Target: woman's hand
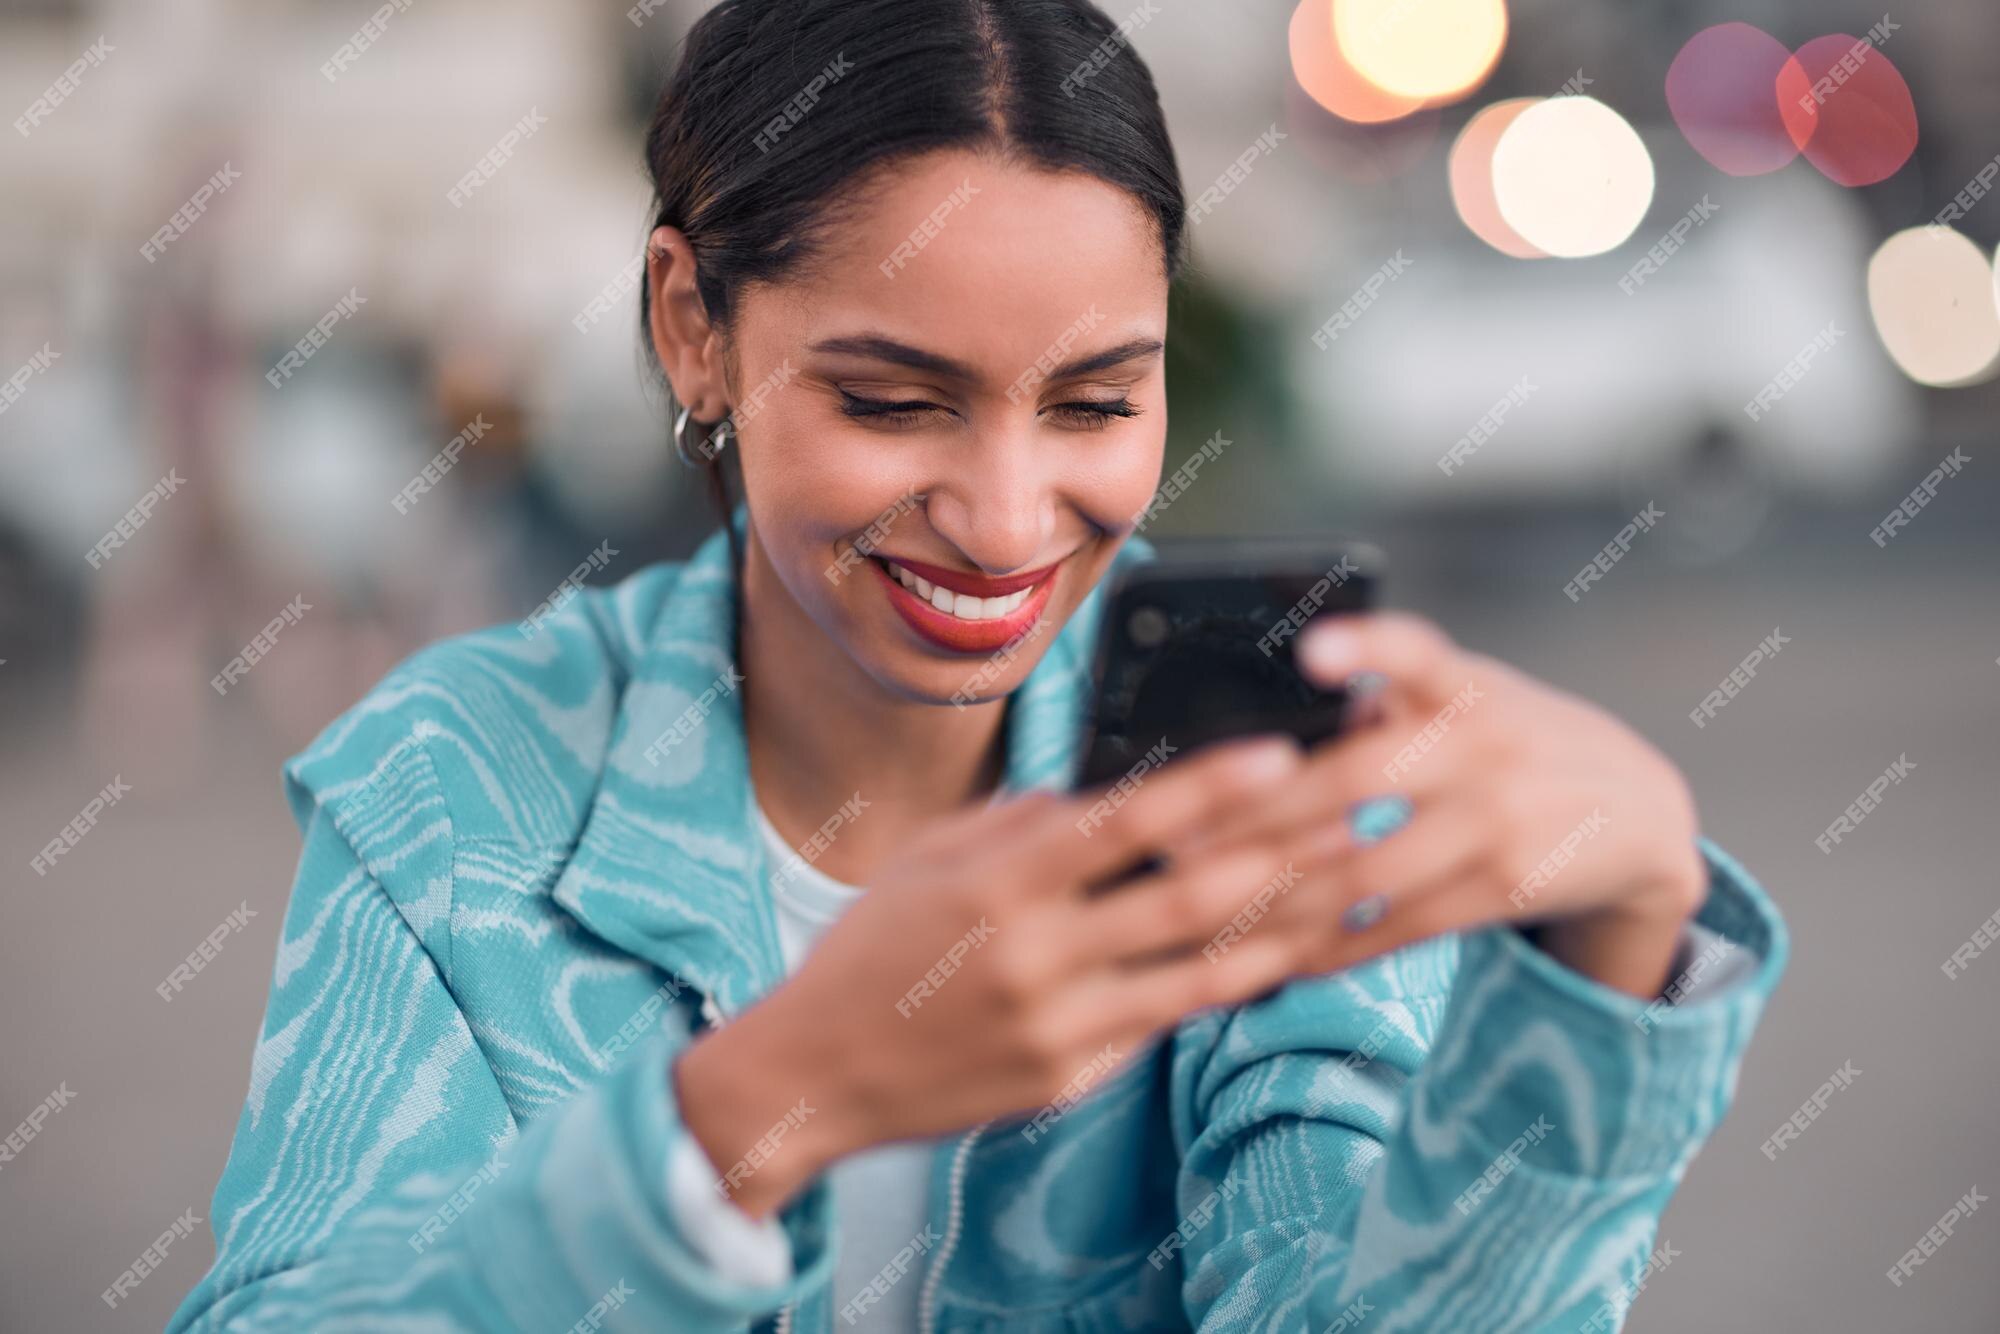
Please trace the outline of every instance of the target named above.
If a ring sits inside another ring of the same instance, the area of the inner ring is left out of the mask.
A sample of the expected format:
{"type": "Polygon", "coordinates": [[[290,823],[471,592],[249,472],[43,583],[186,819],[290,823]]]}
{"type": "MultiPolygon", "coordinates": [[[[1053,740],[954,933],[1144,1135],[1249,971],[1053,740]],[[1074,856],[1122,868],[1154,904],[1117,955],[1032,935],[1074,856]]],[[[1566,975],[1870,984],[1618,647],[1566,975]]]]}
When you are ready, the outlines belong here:
{"type": "Polygon", "coordinates": [[[1307,968],[1333,970],[1431,936],[1504,922],[1537,922],[1536,943],[1574,970],[1644,999],[1659,995],[1686,922],[1707,892],[1693,805],[1685,780],[1662,754],[1612,716],[1488,657],[1459,648],[1429,621],[1405,614],[1372,612],[1309,623],[1297,648],[1303,671],[1326,686],[1366,671],[1384,678],[1370,721],[1316,748],[1299,780],[1236,837],[1281,838],[1284,827],[1337,822],[1369,799],[1400,798],[1408,803],[1406,825],[1372,842],[1356,836],[1248,932],[1296,937],[1307,968]]]}
{"type": "Polygon", "coordinates": [[[1298,777],[1306,756],[1288,737],[1207,747],[1143,773],[1114,807],[1091,795],[1036,794],[951,816],[915,838],[817,944],[797,972],[759,1002],[683,1051],[674,1071],[684,1121],[731,1185],[730,1196],[753,1217],[769,1213],[830,1162],[866,1146],[957,1130],[1007,1113],[1033,1113],[1096,1083],[1137,1044],[1198,1008],[1247,1000],[1285,981],[1300,965],[1294,943],[1275,932],[1207,958],[1201,951],[1265,886],[1306,874],[1314,850],[1296,829],[1246,833],[1100,892],[1092,890],[1204,827],[1241,827],[1298,777]],[[752,1144],[783,1122],[782,1142],[745,1171],[752,1144]]]}
{"type": "Polygon", "coordinates": [[[1706,892],[1692,803],[1683,779],[1657,751],[1604,712],[1452,643],[1430,623],[1400,614],[1369,614],[1313,624],[1300,651],[1308,673],[1328,685],[1365,671],[1385,678],[1370,721],[1304,755],[1288,741],[1236,742],[1173,758],[1143,775],[1111,810],[1096,797],[1040,793],[949,817],[913,840],[782,985],[723,1027],[692,1042],[675,1065],[682,1117],[749,1214],[767,1215],[831,1162],[866,1146],[957,1130],[996,1116],[1065,1106],[1140,1043],[1199,1008],[1250,1000],[1294,976],[1336,970],[1433,935],[1503,922],[1540,922],[1539,945],[1573,969],[1642,998],[1658,995],[1685,923],[1706,892]],[[1407,825],[1371,842],[1348,828],[1354,807],[1389,796],[1410,804],[1407,825]],[[1094,893],[1152,854],[1165,866],[1094,893]],[[778,1125],[786,1128],[775,1152],[751,1149],[778,1125]]]}

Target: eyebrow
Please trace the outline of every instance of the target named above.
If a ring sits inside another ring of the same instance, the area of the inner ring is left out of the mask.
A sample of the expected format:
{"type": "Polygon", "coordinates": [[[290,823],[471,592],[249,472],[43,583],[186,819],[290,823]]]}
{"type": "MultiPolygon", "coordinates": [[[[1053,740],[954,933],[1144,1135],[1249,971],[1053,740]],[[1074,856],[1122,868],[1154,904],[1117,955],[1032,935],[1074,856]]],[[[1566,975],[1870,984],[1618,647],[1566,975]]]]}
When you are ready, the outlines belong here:
{"type": "MultiPolygon", "coordinates": [[[[977,381],[979,373],[966,363],[877,334],[869,333],[822,339],[810,345],[813,351],[849,354],[881,360],[965,382],[977,381]]],[[[1100,371],[1162,352],[1165,343],[1158,338],[1136,337],[1101,351],[1072,358],[1048,372],[1045,380],[1057,380],[1100,371]]]]}

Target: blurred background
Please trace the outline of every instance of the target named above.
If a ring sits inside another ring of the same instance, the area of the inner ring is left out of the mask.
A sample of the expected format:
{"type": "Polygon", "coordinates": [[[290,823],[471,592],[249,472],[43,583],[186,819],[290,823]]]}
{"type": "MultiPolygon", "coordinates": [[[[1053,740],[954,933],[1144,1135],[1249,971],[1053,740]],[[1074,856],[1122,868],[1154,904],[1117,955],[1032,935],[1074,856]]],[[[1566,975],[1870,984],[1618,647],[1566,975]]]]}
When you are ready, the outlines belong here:
{"type": "MultiPolygon", "coordinates": [[[[1966,1191],[2000,1186],[2000,960],[1978,957],[2000,899],[1995,741],[2000,741],[2000,389],[1994,245],[2000,238],[2000,11],[1987,0],[1930,0],[1890,12],[1837,0],[1593,3],[1546,0],[1110,0],[1161,86],[1194,216],[1194,269],[1172,308],[1170,469],[1218,433],[1227,441],[1147,535],[1345,529],[1388,550],[1393,601],[1634,721],[1691,774],[1708,831],[1764,881],[1788,915],[1795,958],[1750,1054],[1736,1105],[1664,1220],[1675,1257],[1640,1296],[1630,1330],[2000,1330],[2000,1210],[1977,1212],[1899,1286],[1885,1274],[1966,1191]],[[1912,766],[1856,831],[1822,850],[1814,841],[1897,760],[1912,766]],[[1860,1072],[1775,1159],[1758,1147],[1844,1066],[1860,1072]],[[1786,646],[1698,725],[1690,716],[1774,629],[1786,646]],[[1648,505],[1663,516],[1588,587],[1577,576],[1648,505]]],[[[552,5],[458,0],[0,0],[0,595],[0,1136],[44,1108],[0,1172],[0,1329],[156,1329],[210,1262],[207,1209],[241,1106],[297,849],[277,767],[406,652],[441,635],[527,615],[603,540],[620,553],[598,581],[689,552],[714,523],[643,372],[633,274],[648,220],[642,125],[698,2],[552,5]],[[98,1295],[187,1210],[203,1220],[115,1310],[98,1295]],[[52,864],[36,855],[113,782],[128,789],[52,864]],[[272,620],[284,628],[241,679],[211,684],[272,620]],[[211,959],[176,991],[167,976],[224,925],[211,959]],[[458,438],[427,492],[410,486],[458,438]]]]}

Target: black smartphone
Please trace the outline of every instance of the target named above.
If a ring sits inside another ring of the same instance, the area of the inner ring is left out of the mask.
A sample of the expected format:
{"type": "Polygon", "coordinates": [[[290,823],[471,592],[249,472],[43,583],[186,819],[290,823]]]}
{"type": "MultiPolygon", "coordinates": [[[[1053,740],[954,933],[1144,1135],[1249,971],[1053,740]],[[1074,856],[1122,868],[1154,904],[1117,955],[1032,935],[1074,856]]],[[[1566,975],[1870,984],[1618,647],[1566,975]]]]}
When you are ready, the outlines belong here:
{"type": "Polygon", "coordinates": [[[1307,746],[1342,731],[1351,716],[1348,690],[1319,688],[1302,675],[1293,656],[1299,633],[1314,615],[1366,610],[1376,605],[1385,562],[1377,548],[1343,538],[1279,538],[1163,540],[1154,559],[1124,568],[1110,584],[1093,660],[1092,702],[1074,788],[1097,789],[1164,760],[1165,756],[1224,739],[1258,733],[1291,733],[1307,746]]]}

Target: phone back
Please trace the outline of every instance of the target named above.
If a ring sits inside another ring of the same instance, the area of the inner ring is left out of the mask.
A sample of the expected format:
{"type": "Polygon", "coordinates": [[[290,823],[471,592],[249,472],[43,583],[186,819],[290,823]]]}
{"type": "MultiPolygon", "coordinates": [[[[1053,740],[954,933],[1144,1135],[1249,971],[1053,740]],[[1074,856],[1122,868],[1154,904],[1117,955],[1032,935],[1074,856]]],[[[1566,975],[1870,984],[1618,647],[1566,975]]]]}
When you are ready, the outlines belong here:
{"type": "Polygon", "coordinates": [[[1347,722],[1347,691],[1318,689],[1301,675],[1292,654],[1300,629],[1314,615],[1367,609],[1375,605],[1383,564],[1380,553],[1367,545],[1333,539],[1275,539],[1193,540],[1162,546],[1155,560],[1128,568],[1109,589],[1093,663],[1093,701],[1077,782],[1079,788],[1101,786],[1172,753],[1231,737],[1264,732],[1289,732],[1308,745],[1338,732],[1347,722]]]}

